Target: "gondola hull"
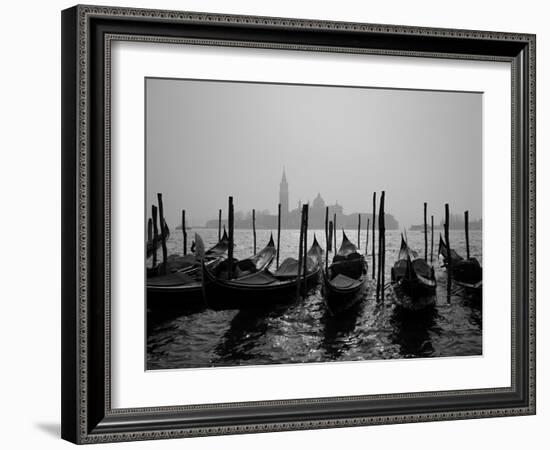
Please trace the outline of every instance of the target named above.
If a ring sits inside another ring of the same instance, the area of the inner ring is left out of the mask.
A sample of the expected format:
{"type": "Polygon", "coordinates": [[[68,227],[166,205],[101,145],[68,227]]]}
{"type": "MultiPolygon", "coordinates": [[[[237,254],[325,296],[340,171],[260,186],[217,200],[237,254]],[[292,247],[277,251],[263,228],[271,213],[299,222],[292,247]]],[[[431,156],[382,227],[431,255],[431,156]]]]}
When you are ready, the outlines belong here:
{"type": "MultiPolygon", "coordinates": [[[[265,272],[265,284],[258,284],[257,280],[253,283],[247,283],[246,280],[228,281],[221,281],[215,278],[210,271],[204,270],[205,282],[204,290],[206,302],[209,308],[217,311],[222,310],[242,310],[265,309],[294,302],[297,298],[297,290],[298,288],[296,279],[283,281],[272,278],[272,274],[265,272]]],[[[314,288],[318,283],[320,268],[315,271],[307,275],[305,283],[308,289],[314,288]]],[[[258,277],[262,276],[261,272],[260,274],[254,274],[258,277]]]]}
{"type": "Polygon", "coordinates": [[[483,291],[483,282],[481,281],[474,283],[469,283],[456,280],[453,279],[454,283],[465,291],[468,296],[472,299],[481,299],[483,291]]]}
{"type": "Polygon", "coordinates": [[[455,284],[465,290],[470,295],[474,297],[481,297],[483,284],[482,279],[482,269],[476,258],[471,258],[468,260],[462,260],[451,266],[451,276],[455,284]]]}
{"type": "MultiPolygon", "coordinates": [[[[472,294],[476,296],[481,296],[482,292],[482,268],[478,260],[472,257],[468,259],[461,257],[455,250],[451,249],[451,277],[456,285],[466,290],[468,294],[472,294]]],[[[442,259],[442,265],[448,270],[447,246],[440,235],[439,252],[438,250],[439,255],[442,259]]]]}
{"type": "Polygon", "coordinates": [[[329,281],[325,281],[323,287],[323,294],[328,308],[332,315],[338,315],[344,313],[349,310],[363,299],[366,289],[366,278],[357,283],[355,283],[353,287],[341,289],[335,286],[329,281]]]}
{"type": "Polygon", "coordinates": [[[318,283],[321,268],[322,252],[315,238],[312,246],[307,255],[307,268],[305,276],[297,277],[301,270],[292,258],[285,260],[274,274],[268,271],[266,267],[253,273],[234,279],[225,279],[220,275],[220,271],[211,270],[203,264],[204,297],[208,307],[214,310],[248,310],[272,308],[279,305],[285,305],[294,301],[299,297],[298,284],[300,284],[300,291],[314,288],[318,283]]]}
{"type": "Polygon", "coordinates": [[[329,311],[332,315],[339,315],[349,310],[360,301],[363,299],[366,288],[367,272],[367,264],[364,256],[359,254],[355,245],[349,240],[344,232],[343,232],[341,245],[330,266],[326,271],[323,271],[323,293],[326,305],[329,311]]]}
{"type": "MultiPolygon", "coordinates": [[[[204,301],[201,274],[201,266],[197,261],[195,255],[190,254],[183,257],[177,256],[178,260],[189,262],[186,266],[174,271],[170,270],[165,274],[159,274],[158,268],[147,268],[147,310],[154,313],[173,313],[177,312],[203,309],[207,306],[204,301]]],[[[205,264],[212,269],[216,267],[224,260],[228,247],[228,239],[225,231],[222,239],[216,244],[205,252],[205,264]]]]}
{"type": "Polygon", "coordinates": [[[198,282],[197,283],[172,286],[148,286],[147,291],[147,309],[152,312],[156,312],[160,311],[165,312],[169,311],[176,312],[195,311],[205,309],[206,305],[203,298],[202,287],[202,283],[198,282]]]}
{"type": "Polygon", "coordinates": [[[398,259],[392,268],[391,273],[391,280],[397,306],[413,311],[419,311],[424,309],[433,307],[436,303],[436,292],[437,284],[434,269],[424,259],[418,258],[417,253],[410,249],[402,237],[401,246],[398,259]]]}
{"type": "MultiPolygon", "coordinates": [[[[179,311],[195,310],[205,308],[206,304],[204,301],[200,265],[197,270],[191,269],[185,272],[176,272],[148,279],[147,286],[147,309],[151,311],[170,311],[174,312],[179,311]]],[[[214,268],[224,260],[221,257],[208,261],[208,266],[214,268]]]]}
{"type": "Polygon", "coordinates": [[[406,309],[413,311],[418,311],[426,308],[433,307],[436,303],[436,295],[435,297],[436,288],[430,284],[427,284],[417,279],[413,280],[403,278],[393,284],[393,288],[395,295],[395,300],[397,305],[406,309]]]}
{"type": "Polygon", "coordinates": [[[323,271],[323,295],[327,306],[330,312],[334,315],[342,314],[350,309],[364,298],[367,285],[366,263],[364,261],[360,263],[362,267],[362,273],[360,277],[356,279],[338,276],[331,280],[327,274],[323,271]]]}

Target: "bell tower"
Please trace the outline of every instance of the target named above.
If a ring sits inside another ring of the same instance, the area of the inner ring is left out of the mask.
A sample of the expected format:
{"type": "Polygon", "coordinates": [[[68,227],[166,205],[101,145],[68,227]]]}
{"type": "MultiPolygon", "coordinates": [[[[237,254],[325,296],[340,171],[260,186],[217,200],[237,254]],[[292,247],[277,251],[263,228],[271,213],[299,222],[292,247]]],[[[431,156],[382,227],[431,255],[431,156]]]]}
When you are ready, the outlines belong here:
{"type": "Polygon", "coordinates": [[[283,173],[282,178],[280,184],[279,198],[279,202],[281,205],[281,209],[282,213],[288,214],[289,210],[289,196],[288,185],[286,177],[285,169],[283,169],[283,173]]]}

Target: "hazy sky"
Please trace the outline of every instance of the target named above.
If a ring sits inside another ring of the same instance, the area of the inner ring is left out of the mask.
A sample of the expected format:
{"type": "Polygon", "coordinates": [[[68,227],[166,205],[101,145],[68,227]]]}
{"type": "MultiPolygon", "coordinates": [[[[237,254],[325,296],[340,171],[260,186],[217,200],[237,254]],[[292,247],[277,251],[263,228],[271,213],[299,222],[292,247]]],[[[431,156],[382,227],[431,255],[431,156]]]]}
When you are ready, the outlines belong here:
{"type": "Polygon", "coordinates": [[[147,207],[156,201],[156,192],[163,192],[167,222],[173,226],[180,222],[181,209],[185,208],[192,225],[202,225],[208,219],[217,217],[217,209],[223,208],[225,217],[228,195],[234,195],[235,210],[267,209],[276,213],[281,175],[285,166],[289,187],[291,209],[299,202],[313,201],[318,191],[330,205],[336,201],[344,206],[344,214],[372,211],[372,191],[386,190],[386,211],[393,214],[402,226],[423,222],[423,201],[428,201],[428,214],[434,214],[436,224],[443,215],[445,201],[450,203],[452,213],[461,213],[468,208],[472,219],[482,216],[482,94],[361,88],[241,83],[209,81],[146,79],[146,133],[147,207]]]}

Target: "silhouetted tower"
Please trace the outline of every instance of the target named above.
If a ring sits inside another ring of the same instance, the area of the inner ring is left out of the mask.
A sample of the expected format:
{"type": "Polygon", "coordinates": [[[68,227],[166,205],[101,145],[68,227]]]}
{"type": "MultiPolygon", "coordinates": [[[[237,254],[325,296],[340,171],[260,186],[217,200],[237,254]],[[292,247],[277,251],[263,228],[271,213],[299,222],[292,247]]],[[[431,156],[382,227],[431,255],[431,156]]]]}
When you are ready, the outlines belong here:
{"type": "Polygon", "coordinates": [[[284,214],[288,214],[289,210],[289,196],[288,185],[284,168],[282,178],[280,184],[279,198],[279,202],[281,205],[281,212],[284,214]]]}

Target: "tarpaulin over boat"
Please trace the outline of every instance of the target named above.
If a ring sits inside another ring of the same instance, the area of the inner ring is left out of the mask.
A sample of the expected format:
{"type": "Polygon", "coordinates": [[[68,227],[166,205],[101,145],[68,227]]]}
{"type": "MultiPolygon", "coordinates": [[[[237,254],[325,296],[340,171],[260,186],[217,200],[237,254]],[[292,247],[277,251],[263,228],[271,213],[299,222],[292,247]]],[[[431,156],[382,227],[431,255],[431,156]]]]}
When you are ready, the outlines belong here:
{"type": "Polygon", "coordinates": [[[261,286],[273,284],[278,282],[279,280],[272,275],[272,274],[267,271],[261,271],[232,281],[233,284],[237,285],[240,283],[244,285],[251,286],[261,286]]]}
{"type": "Polygon", "coordinates": [[[177,255],[169,255],[167,261],[167,265],[169,270],[173,271],[190,268],[197,264],[196,256],[193,254],[188,254],[183,256],[177,255]]]}
{"type": "Polygon", "coordinates": [[[330,280],[331,285],[337,288],[342,289],[349,288],[362,282],[361,280],[354,279],[342,274],[338,274],[338,275],[330,280]]]}
{"type": "MultiPolygon", "coordinates": [[[[286,258],[279,267],[274,274],[276,278],[293,278],[298,276],[298,261],[293,258],[286,258]]],[[[307,256],[306,269],[308,273],[315,269],[318,263],[311,258],[307,256]]]]}

